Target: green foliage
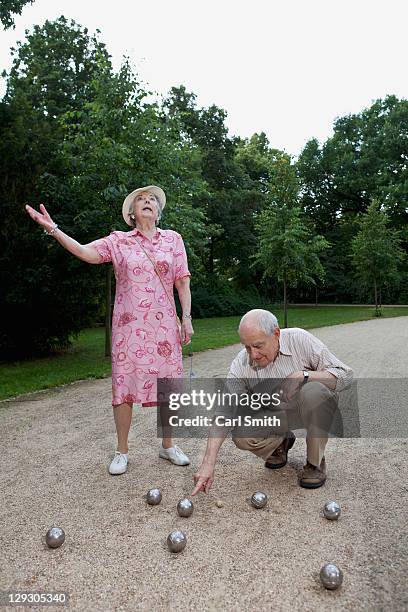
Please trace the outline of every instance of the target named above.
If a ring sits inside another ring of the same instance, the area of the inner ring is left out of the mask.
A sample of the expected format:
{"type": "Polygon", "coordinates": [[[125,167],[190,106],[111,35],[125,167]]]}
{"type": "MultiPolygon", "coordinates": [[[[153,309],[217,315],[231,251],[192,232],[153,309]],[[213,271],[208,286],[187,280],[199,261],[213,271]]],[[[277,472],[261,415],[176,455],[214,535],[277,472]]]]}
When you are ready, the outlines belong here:
{"type": "Polygon", "coordinates": [[[399,100],[394,96],[388,96],[383,100],[378,100],[369,108],[358,114],[345,116],[336,120],[332,137],[320,148],[316,140],[308,141],[298,161],[298,168],[302,182],[304,207],[317,219],[323,215],[325,221],[334,221],[338,216],[348,212],[363,213],[373,197],[382,201],[387,209],[406,222],[408,217],[408,170],[407,166],[408,136],[408,100],[399,100]]]}
{"type": "Polygon", "coordinates": [[[312,225],[307,223],[298,204],[298,184],[295,167],[291,165],[290,159],[286,154],[277,156],[271,167],[269,196],[270,204],[259,215],[256,224],[258,235],[258,241],[257,250],[254,256],[255,265],[261,270],[263,279],[275,279],[283,284],[285,326],[287,326],[287,287],[296,287],[300,284],[314,284],[317,279],[324,279],[324,269],[319,256],[330,245],[323,236],[314,234],[312,225]]]}
{"type": "Polygon", "coordinates": [[[320,253],[329,246],[326,240],[321,235],[314,235],[310,227],[304,222],[300,208],[285,206],[280,207],[274,206],[263,211],[259,217],[257,224],[259,236],[258,250],[254,258],[256,263],[263,270],[263,278],[275,278],[282,282],[286,281],[289,287],[297,287],[300,283],[313,284],[317,278],[322,279],[324,275],[324,270],[319,257],[320,253]]]}
{"type": "MultiPolygon", "coordinates": [[[[57,243],[45,237],[26,215],[23,204],[30,202],[35,208],[43,201],[56,222],[67,233],[83,244],[117,229],[128,229],[121,217],[122,198],[139,185],[157,183],[166,190],[168,201],[161,224],[181,233],[186,244],[192,276],[194,316],[241,313],[264,302],[260,287],[273,299],[278,298],[284,284],[284,306],[287,314],[287,287],[291,287],[291,298],[314,299],[314,287],[319,283],[320,299],[333,301],[360,300],[368,284],[349,272],[351,244],[361,227],[359,221],[373,197],[382,202],[392,230],[398,229],[398,247],[406,252],[408,244],[408,178],[407,174],[408,102],[389,95],[358,114],[337,119],[332,137],[322,145],[311,139],[294,167],[289,156],[273,148],[263,132],[246,139],[228,136],[226,111],[214,105],[207,108],[198,107],[195,95],[182,86],[172,88],[164,103],[153,102],[126,59],[116,72],[98,32],[95,36],[74,22],[63,17],[33,28],[12,52],[13,64],[7,75],[7,91],[0,105],[0,212],[2,216],[0,256],[2,323],[0,327],[0,355],[7,357],[42,353],[68,346],[71,336],[95,320],[100,320],[104,302],[105,268],[86,265],[63,251],[57,243]]],[[[385,299],[408,301],[407,259],[395,269],[390,263],[379,282],[385,299]]],[[[1,2],[2,15],[20,11],[24,2],[1,2]]]]}
{"type": "MultiPolygon", "coordinates": [[[[51,357],[4,364],[0,364],[0,401],[21,394],[50,388],[88,378],[102,378],[111,375],[110,358],[103,358],[104,332],[102,328],[82,330],[70,349],[61,354],[54,355],[51,357]]],[[[375,311],[369,307],[327,307],[290,307],[291,321],[293,326],[308,329],[370,319],[375,311]]],[[[194,353],[238,343],[239,337],[237,332],[240,316],[223,317],[203,319],[194,321],[195,334],[193,338],[192,347],[194,353]]],[[[383,317],[408,316],[408,308],[400,307],[384,307],[383,317]]],[[[283,316],[282,310],[273,305],[268,308],[281,320],[283,316]]],[[[184,350],[186,356],[190,350],[189,345],[184,350]]],[[[227,374],[220,371],[220,375],[227,374]]],[[[193,370],[195,359],[193,358],[193,370]]]]}
{"type": "Polygon", "coordinates": [[[0,20],[3,25],[4,29],[7,29],[14,26],[14,15],[21,15],[23,7],[27,4],[32,4],[34,0],[0,0],[0,20]]]}
{"type": "Polygon", "coordinates": [[[245,290],[237,290],[232,283],[214,276],[212,279],[207,278],[208,286],[202,286],[194,284],[192,288],[192,314],[194,318],[202,318],[222,316],[242,315],[249,310],[262,307],[265,303],[265,299],[260,295],[258,290],[255,286],[249,287],[245,290]]]}
{"type": "Polygon", "coordinates": [[[388,227],[388,218],[386,214],[379,206],[377,201],[373,200],[365,213],[359,220],[359,231],[353,239],[351,244],[352,250],[352,261],[357,279],[361,284],[362,288],[373,290],[376,312],[381,305],[380,297],[382,288],[387,285],[394,285],[399,283],[399,269],[404,259],[405,255],[400,245],[401,241],[399,232],[388,227]]]}
{"type": "Polygon", "coordinates": [[[93,78],[98,71],[101,63],[109,64],[109,55],[104,44],[95,36],[89,36],[87,28],[82,29],[74,20],[69,21],[62,16],[53,23],[47,20],[43,26],[34,25],[32,32],[26,31],[26,41],[18,44],[17,49],[12,49],[13,64],[7,76],[7,86],[5,102],[15,101],[19,103],[27,100],[32,108],[54,125],[63,112],[80,109],[84,103],[90,99],[93,78]]]}
{"type": "MultiPolygon", "coordinates": [[[[356,222],[357,216],[363,214],[373,198],[381,202],[389,217],[390,226],[403,231],[408,225],[408,102],[390,95],[383,100],[378,100],[360,113],[339,118],[335,122],[333,135],[321,147],[315,139],[308,142],[298,160],[297,168],[301,185],[301,205],[307,216],[313,220],[317,230],[334,246],[327,258],[327,282],[323,295],[338,301],[357,299],[358,287],[348,273],[351,242],[358,228],[356,222]]],[[[389,300],[404,299],[402,285],[400,291],[389,289],[389,300]]],[[[406,233],[401,247],[406,251],[408,244],[406,233]]]]}
{"type": "Polygon", "coordinates": [[[17,327],[7,326],[7,316],[0,332],[0,355],[23,355],[67,346],[71,334],[77,332],[100,312],[105,275],[100,267],[90,267],[64,252],[56,242],[45,238],[24,212],[23,203],[28,200],[35,206],[44,201],[53,219],[69,234],[84,244],[115,229],[129,229],[121,219],[121,207],[124,197],[138,185],[158,183],[170,194],[162,224],[181,232],[185,240],[191,265],[200,274],[200,259],[206,240],[206,217],[202,210],[192,206],[192,198],[206,190],[200,172],[200,153],[190,142],[179,142],[176,124],[156,104],[146,103],[147,93],[141,87],[128,62],[124,61],[118,72],[114,72],[104,45],[74,23],[61,18],[53,23],[47,22],[41,29],[36,26],[25,44],[21,44],[9,76],[7,92],[2,106],[4,161],[2,168],[2,211],[8,222],[3,227],[5,249],[1,254],[3,295],[1,301],[7,315],[15,314],[20,321],[17,327]],[[6,152],[17,147],[16,160],[25,164],[24,151],[28,150],[25,176],[6,152]],[[33,325],[25,314],[28,307],[39,325],[33,325]],[[35,142],[35,148],[29,147],[28,140],[35,142]],[[24,282],[15,283],[15,274],[24,282]]]}
{"type": "Polygon", "coordinates": [[[202,250],[201,262],[203,273],[211,279],[216,275],[232,279],[236,286],[242,289],[255,280],[249,269],[248,262],[254,250],[255,235],[254,228],[254,216],[265,204],[264,190],[256,174],[265,172],[263,156],[267,155],[269,145],[264,134],[255,136],[249,141],[228,138],[225,124],[226,112],[214,105],[208,108],[197,108],[195,95],[186,91],[185,87],[176,88],[172,88],[165,103],[169,116],[178,123],[181,142],[188,142],[199,150],[201,174],[206,184],[206,189],[193,197],[193,206],[202,210],[208,220],[206,227],[207,247],[202,250]]]}
{"type": "Polygon", "coordinates": [[[7,91],[0,109],[1,154],[0,171],[0,208],[2,216],[0,262],[2,291],[0,301],[3,316],[0,331],[0,355],[9,357],[45,352],[68,345],[70,335],[89,323],[97,307],[96,295],[101,285],[100,275],[91,276],[90,269],[68,255],[53,241],[48,240],[28,217],[23,206],[27,201],[36,207],[41,201],[47,204],[68,233],[73,229],[74,205],[67,183],[55,179],[63,174],[63,165],[60,154],[63,132],[60,122],[64,113],[77,111],[91,95],[89,83],[98,69],[102,55],[108,63],[108,56],[103,45],[72,22],[60,17],[55,23],[46,22],[41,29],[37,25],[24,43],[19,43],[8,78],[7,91]]]}

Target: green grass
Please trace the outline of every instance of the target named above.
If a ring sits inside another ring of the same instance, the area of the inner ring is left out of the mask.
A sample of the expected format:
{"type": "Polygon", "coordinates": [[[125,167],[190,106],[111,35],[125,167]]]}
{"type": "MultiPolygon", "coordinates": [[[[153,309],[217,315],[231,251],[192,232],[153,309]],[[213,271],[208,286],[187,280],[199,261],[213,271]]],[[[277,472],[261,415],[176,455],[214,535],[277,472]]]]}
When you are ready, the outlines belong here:
{"type": "Polygon", "coordinates": [[[0,365],[0,400],[26,393],[56,386],[87,378],[102,378],[110,375],[111,369],[110,358],[104,356],[104,330],[100,328],[83,330],[70,349],[61,354],[50,357],[0,365]]]}
{"type": "MultiPolygon", "coordinates": [[[[30,392],[49,388],[87,378],[102,378],[110,375],[110,359],[104,356],[104,330],[100,328],[83,330],[70,349],[63,353],[52,357],[0,365],[0,400],[30,392]]],[[[289,326],[308,329],[369,319],[373,318],[374,308],[362,306],[320,306],[318,307],[294,307],[289,310],[289,326]]],[[[194,322],[195,334],[193,341],[193,351],[197,352],[209,349],[218,348],[239,342],[237,331],[240,316],[197,320],[194,322]]],[[[408,307],[384,307],[382,317],[408,316],[408,307]]],[[[283,319],[282,309],[271,307],[282,325],[283,319]]]]}

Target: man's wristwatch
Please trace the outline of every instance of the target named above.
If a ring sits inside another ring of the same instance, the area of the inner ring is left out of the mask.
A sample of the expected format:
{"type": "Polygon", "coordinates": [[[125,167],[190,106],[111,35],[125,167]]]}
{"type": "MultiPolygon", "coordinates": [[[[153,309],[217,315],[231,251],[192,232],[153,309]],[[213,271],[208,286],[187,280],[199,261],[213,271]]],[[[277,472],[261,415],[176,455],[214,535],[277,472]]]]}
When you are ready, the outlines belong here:
{"type": "Polygon", "coordinates": [[[307,383],[309,380],[309,371],[305,370],[303,372],[303,385],[307,383]]]}

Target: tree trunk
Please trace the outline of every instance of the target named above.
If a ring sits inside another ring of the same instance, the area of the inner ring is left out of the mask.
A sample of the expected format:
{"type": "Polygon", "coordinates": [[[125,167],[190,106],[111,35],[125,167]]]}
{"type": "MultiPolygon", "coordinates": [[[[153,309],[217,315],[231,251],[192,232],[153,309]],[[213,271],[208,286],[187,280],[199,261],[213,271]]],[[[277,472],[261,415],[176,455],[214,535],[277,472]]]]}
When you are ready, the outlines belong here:
{"type": "Polygon", "coordinates": [[[112,266],[107,266],[106,269],[105,299],[105,356],[107,357],[111,356],[111,297],[112,275],[112,266]]]}
{"type": "Polygon", "coordinates": [[[210,238],[210,243],[209,262],[209,273],[212,274],[213,274],[214,270],[214,251],[213,238],[210,238]]]}
{"type": "Polygon", "coordinates": [[[315,305],[317,308],[318,304],[318,288],[316,284],[315,286],[315,305]]]}
{"type": "Polygon", "coordinates": [[[375,302],[375,316],[379,317],[382,316],[381,307],[381,302],[379,305],[379,294],[380,296],[380,301],[381,299],[381,288],[379,291],[377,287],[377,282],[375,278],[374,280],[374,284],[375,302]]]}
{"type": "Polygon", "coordinates": [[[375,278],[374,280],[374,286],[375,304],[375,308],[377,312],[378,306],[378,300],[377,283],[375,278]]]}
{"type": "Polygon", "coordinates": [[[288,328],[288,316],[287,291],[287,282],[286,275],[285,273],[283,283],[284,303],[284,328],[288,328]]]}

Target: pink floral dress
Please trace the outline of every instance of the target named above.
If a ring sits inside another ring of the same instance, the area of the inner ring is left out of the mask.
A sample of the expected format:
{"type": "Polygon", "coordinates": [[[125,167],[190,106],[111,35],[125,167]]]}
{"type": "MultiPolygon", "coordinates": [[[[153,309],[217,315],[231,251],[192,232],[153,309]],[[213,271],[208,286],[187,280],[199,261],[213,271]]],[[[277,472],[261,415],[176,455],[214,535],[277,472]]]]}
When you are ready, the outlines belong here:
{"type": "Polygon", "coordinates": [[[112,324],[112,406],[127,403],[155,404],[157,399],[157,378],[179,378],[183,375],[181,346],[176,317],[176,310],[173,295],[173,286],[175,281],[186,276],[190,276],[184,244],[180,235],[174,231],[158,229],[151,241],[137,229],[128,232],[114,231],[108,236],[92,242],[91,245],[96,248],[102,259],[101,263],[112,262],[114,267],[116,282],[116,293],[112,324]],[[153,265],[137,241],[142,244],[155,264],[167,289],[167,295],[154,269],[153,265]]]}

